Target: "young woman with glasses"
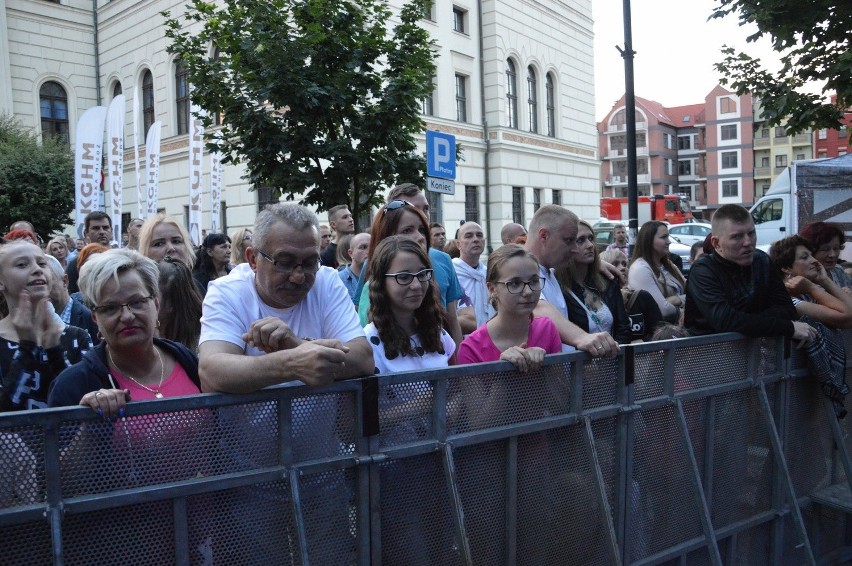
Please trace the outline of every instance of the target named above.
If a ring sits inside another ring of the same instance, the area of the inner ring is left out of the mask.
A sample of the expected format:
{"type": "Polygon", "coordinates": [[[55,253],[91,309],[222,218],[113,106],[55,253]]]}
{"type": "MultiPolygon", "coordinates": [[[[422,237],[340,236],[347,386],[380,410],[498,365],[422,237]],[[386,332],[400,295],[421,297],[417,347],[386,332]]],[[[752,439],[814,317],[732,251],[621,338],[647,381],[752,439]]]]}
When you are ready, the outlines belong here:
{"type": "Polygon", "coordinates": [[[383,240],[376,248],[370,260],[370,313],[372,321],[365,328],[365,333],[373,349],[375,365],[379,373],[390,373],[447,366],[455,350],[455,343],[443,327],[443,313],[438,301],[431,263],[424,247],[411,239],[400,236],[392,236],[383,240]]]}
{"type": "Polygon", "coordinates": [[[459,348],[458,363],[465,364],[502,360],[512,362],[519,370],[524,372],[538,369],[546,354],[560,353],[563,349],[557,329],[549,318],[533,317],[533,311],[539,300],[544,281],[539,275],[539,262],[520,245],[508,244],[496,250],[488,258],[486,281],[491,303],[496,312],[495,316],[464,339],[459,348]]]}

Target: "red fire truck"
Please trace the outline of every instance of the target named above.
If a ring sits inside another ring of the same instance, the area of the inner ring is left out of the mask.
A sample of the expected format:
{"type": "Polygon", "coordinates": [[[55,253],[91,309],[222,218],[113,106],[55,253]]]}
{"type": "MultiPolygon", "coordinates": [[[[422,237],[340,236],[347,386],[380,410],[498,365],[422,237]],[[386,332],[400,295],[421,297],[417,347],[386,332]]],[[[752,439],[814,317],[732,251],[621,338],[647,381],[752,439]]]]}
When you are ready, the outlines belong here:
{"type": "MultiPolygon", "coordinates": [[[[671,224],[679,224],[695,221],[686,196],[674,194],[643,196],[638,197],[638,222],[639,226],[650,220],[656,220],[665,221],[671,224]]],[[[601,199],[600,209],[601,215],[611,221],[622,221],[626,223],[629,219],[627,198],[606,197],[601,199]]]]}

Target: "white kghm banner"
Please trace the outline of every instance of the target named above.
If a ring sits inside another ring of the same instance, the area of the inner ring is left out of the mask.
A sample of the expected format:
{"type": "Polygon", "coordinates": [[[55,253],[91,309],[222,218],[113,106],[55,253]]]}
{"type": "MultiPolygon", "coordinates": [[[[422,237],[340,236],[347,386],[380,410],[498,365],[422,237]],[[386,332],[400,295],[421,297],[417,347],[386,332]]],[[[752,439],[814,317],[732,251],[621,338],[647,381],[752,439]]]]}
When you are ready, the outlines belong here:
{"type": "Polygon", "coordinates": [[[188,214],[189,234],[194,246],[200,245],[202,240],[201,235],[202,176],[203,139],[204,129],[200,118],[196,117],[202,111],[196,104],[191,104],[189,120],[189,209],[188,214]]]}
{"type": "Polygon", "coordinates": [[[146,154],[145,158],[146,164],[147,217],[156,215],[158,203],[158,187],[160,163],[160,149],[161,123],[157,121],[152,124],[147,134],[146,141],[146,154]]]}
{"type": "Polygon", "coordinates": [[[211,214],[211,233],[216,233],[220,231],[219,221],[221,212],[222,163],[222,157],[221,152],[217,151],[210,154],[211,168],[210,178],[211,214]]]}
{"type": "Polygon", "coordinates": [[[111,217],[113,232],[113,242],[121,243],[122,227],[121,218],[122,214],[124,153],[125,97],[121,94],[116,96],[110,104],[107,115],[107,156],[108,172],[107,211],[111,217]]]}
{"type": "Polygon", "coordinates": [[[133,129],[134,165],[136,178],[137,200],[137,218],[147,218],[147,208],[145,205],[146,200],[142,191],[142,187],[140,171],[139,144],[139,123],[140,101],[141,92],[138,85],[134,88],[133,105],[133,119],[132,123],[133,129]]]}
{"type": "Polygon", "coordinates": [[[105,106],[95,106],[85,111],[78,121],[75,145],[75,219],[77,238],[84,238],[84,228],[86,215],[93,211],[100,209],[100,190],[102,166],[102,150],[104,135],[104,127],[107,110],[105,106]]]}

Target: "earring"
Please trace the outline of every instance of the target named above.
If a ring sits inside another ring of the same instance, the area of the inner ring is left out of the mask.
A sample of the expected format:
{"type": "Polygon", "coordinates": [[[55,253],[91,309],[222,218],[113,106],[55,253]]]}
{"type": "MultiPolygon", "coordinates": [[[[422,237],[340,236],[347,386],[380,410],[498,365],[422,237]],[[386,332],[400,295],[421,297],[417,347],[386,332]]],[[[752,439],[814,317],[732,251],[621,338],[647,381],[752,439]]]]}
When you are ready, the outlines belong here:
{"type": "Polygon", "coordinates": [[[156,328],[158,328],[159,329],[161,324],[160,323],[159,319],[158,321],[157,319],[156,328]]]}

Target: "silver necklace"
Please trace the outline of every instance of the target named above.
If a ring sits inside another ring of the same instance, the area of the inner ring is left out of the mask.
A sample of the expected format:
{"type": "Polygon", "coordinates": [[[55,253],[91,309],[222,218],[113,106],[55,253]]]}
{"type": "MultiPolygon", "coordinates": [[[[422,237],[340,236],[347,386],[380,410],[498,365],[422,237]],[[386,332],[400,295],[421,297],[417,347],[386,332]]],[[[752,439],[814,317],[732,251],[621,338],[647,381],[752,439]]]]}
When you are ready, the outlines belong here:
{"type": "Polygon", "coordinates": [[[154,394],[157,399],[163,398],[163,394],[160,390],[164,380],[164,363],[158,349],[154,346],[155,354],[156,352],[161,368],[161,374],[159,382],[156,389],[143,384],[138,380],[119,368],[114,361],[108,347],[107,349],[107,353],[109,360],[113,367],[140,387],[154,394]]]}

